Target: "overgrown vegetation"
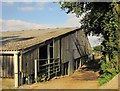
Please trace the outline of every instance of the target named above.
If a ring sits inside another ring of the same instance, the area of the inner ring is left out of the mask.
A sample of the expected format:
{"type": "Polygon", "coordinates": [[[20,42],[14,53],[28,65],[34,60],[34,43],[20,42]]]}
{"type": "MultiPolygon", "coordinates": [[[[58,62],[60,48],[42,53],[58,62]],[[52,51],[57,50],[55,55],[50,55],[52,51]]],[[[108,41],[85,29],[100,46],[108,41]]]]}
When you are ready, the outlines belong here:
{"type": "Polygon", "coordinates": [[[83,14],[85,14],[84,17],[81,22],[82,24],[82,28],[84,28],[86,35],[90,35],[92,32],[92,35],[97,35],[97,36],[101,34],[104,40],[103,41],[101,44],[102,48],[102,57],[100,62],[101,66],[100,72],[101,74],[99,78],[99,81],[100,85],[101,85],[107,82],[113,78],[114,76],[120,72],[120,34],[120,4],[117,2],[60,2],[61,6],[62,9],[66,11],[66,13],[75,13],[77,17],[79,17],[83,14]]]}
{"type": "Polygon", "coordinates": [[[102,46],[101,45],[93,47],[93,51],[101,51],[102,50],[102,46]]]}

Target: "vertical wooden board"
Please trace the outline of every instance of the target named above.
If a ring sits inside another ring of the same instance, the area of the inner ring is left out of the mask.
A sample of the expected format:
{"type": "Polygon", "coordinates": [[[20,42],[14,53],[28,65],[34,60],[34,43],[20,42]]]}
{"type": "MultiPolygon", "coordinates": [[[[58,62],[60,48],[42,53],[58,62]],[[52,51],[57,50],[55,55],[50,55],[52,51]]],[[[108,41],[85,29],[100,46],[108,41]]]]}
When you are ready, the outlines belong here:
{"type": "Polygon", "coordinates": [[[65,47],[66,49],[65,37],[64,37],[62,42],[63,46],[62,44],[63,50],[62,49],[63,52],[63,64],[65,61],[65,47]]]}
{"type": "MultiPolygon", "coordinates": [[[[40,71],[39,67],[40,69],[40,61],[39,58],[40,59],[39,54],[40,56],[39,47],[36,49],[37,53],[37,57],[36,60],[37,58],[39,61],[38,60],[39,64],[38,62],[39,66],[38,64],[38,70],[40,71]]],[[[33,66],[33,73],[34,71],[34,65],[33,66]]],[[[35,60],[34,58],[33,63],[34,64],[34,60],[35,60]]]]}
{"type": "Polygon", "coordinates": [[[5,64],[5,77],[7,77],[7,56],[4,56],[5,64]]]}
{"type": "Polygon", "coordinates": [[[58,58],[60,58],[60,41],[59,39],[57,45],[58,43],[58,58]]]}
{"type": "Polygon", "coordinates": [[[25,56],[26,62],[26,77],[28,74],[28,56],[26,52],[26,58],[25,56]]]}
{"type": "Polygon", "coordinates": [[[9,71],[10,67],[10,54],[7,59],[9,60],[7,60],[8,62],[7,66],[8,64],[8,77],[10,77],[10,69],[9,71]]]}
{"type": "Polygon", "coordinates": [[[6,55],[6,77],[8,77],[9,71],[8,72],[9,66],[8,67],[9,64],[9,55],[6,55]]]}
{"type": "Polygon", "coordinates": [[[74,71],[74,54],[73,56],[74,53],[73,48],[73,44],[71,35],[75,36],[73,35],[75,34],[71,34],[70,36],[69,34],[70,42],[71,40],[70,44],[69,48],[70,46],[70,55],[71,67],[71,75],[74,71]]]}
{"type": "Polygon", "coordinates": [[[8,67],[7,66],[7,56],[3,56],[5,57],[5,76],[6,78],[8,73],[7,72],[8,67]]]}
{"type": "Polygon", "coordinates": [[[27,73],[29,76],[31,72],[30,68],[31,70],[30,66],[31,68],[30,59],[30,55],[31,51],[30,50],[27,54],[27,63],[28,63],[27,67],[28,71],[27,73]]]}
{"type": "Polygon", "coordinates": [[[65,54],[64,55],[65,60],[64,58],[64,60],[65,64],[69,59],[69,55],[68,57],[69,49],[69,39],[68,41],[69,37],[67,35],[64,40],[65,45],[64,43],[65,46],[64,51],[65,54]]]}
{"type": "Polygon", "coordinates": [[[27,53],[26,57],[27,65],[27,69],[26,67],[27,73],[27,77],[30,73],[30,65],[29,54],[27,53]]]}
{"type": "Polygon", "coordinates": [[[27,64],[28,66],[27,59],[27,52],[25,55],[25,70],[24,68],[25,72],[25,76],[27,76],[27,64]]]}
{"type": "Polygon", "coordinates": [[[3,72],[4,72],[3,76],[4,78],[6,74],[5,70],[6,64],[5,56],[3,54],[3,58],[4,64],[3,63],[4,68],[3,66],[3,72]]]}
{"type": "Polygon", "coordinates": [[[58,66],[59,65],[58,67],[60,71],[60,62],[61,64],[60,60],[61,62],[60,57],[60,40],[58,40],[57,46],[58,44],[57,48],[58,46],[57,50],[58,48],[58,56],[56,56],[60,59],[59,60],[58,62],[59,62],[58,66]]]}
{"type": "MultiPolygon", "coordinates": [[[[35,68],[34,64],[35,66],[35,61],[34,63],[35,59],[37,60],[39,59],[35,56],[38,56],[37,52],[38,50],[35,51],[35,49],[32,55],[32,62],[33,66],[32,64],[33,75],[35,70],[34,68],[35,68]]],[[[40,62],[38,61],[37,61],[38,63],[40,62]]],[[[38,70],[39,72],[39,69],[38,70]]]]}
{"type": "Polygon", "coordinates": [[[33,58],[32,60],[32,51],[30,54],[30,74],[32,74],[32,68],[33,70],[32,62],[33,58]]]}
{"type": "Polygon", "coordinates": [[[38,50],[37,50],[35,51],[34,52],[31,56],[32,64],[32,73],[34,74],[35,69],[34,71],[35,65],[34,67],[35,63],[34,61],[36,60],[34,59],[38,60],[38,58],[34,57],[39,55],[35,52],[40,51],[38,50]]]}
{"type": "Polygon", "coordinates": [[[25,61],[25,66],[24,67],[25,75],[26,77],[27,69],[27,56],[26,53],[24,57],[25,61]]]}
{"type": "Polygon", "coordinates": [[[28,71],[28,75],[32,74],[31,73],[31,65],[30,60],[31,62],[30,57],[31,52],[30,50],[27,54],[27,60],[28,64],[27,67],[28,71]]]}
{"type": "Polygon", "coordinates": [[[26,76],[27,70],[27,61],[26,54],[25,52],[24,59],[24,76],[26,76]]]}
{"type": "Polygon", "coordinates": [[[10,57],[11,63],[10,62],[11,65],[11,76],[14,77],[14,56],[12,56],[10,57]]]}
{"type": "Polygon", "coordinates": [[[54,45],[53,52],[53,58],[57,58],[57,41],[54,41],[54,45]]]}
{"type": "Polygon", "coordinates": [[[31,55],[31,70],[33,75],[34,73],[34,64],[35,66],[34,62],[35,58],[34,59],[35,53],[36,52],[32,52],[31,55]]]}
{"type": "Polygon", "coordinates": [[[56,40],[55,42],[54,40],[54,58],[59,58],[60,56],[60,40],[56,40]]]}
{"type": "Polygon", "coordinates": [[[0,55],[0,77],[2,77],[2,55],[0,55]]]}
{"type": "Polygon", "coordinates": [[[11,54],[8,58],[9,58],[8,67],[9,67],[8,70],[8,75],[10,78],[10,58],[11,54]]]}
{"type": "MultiPolygon", "coordinates": [[[[33,69],[34,71],[34,60],[37,59],[39,60],[39,50],[38,52],[39,48],[36,48],[35,51],[35,58],[33,60],[33,69]]],[[[35,72],[33,72],[33,73],[34,73],[35,72]]]]}
{"type": "Polygon", "coordinates": [[[32,54],[32,50],[29,57],[30,59],[30,74],[32,74],[32,56],[31,58],[32,54]]]}
{"type": "Polygon", "coordinates": [[[4,56],[2,54],[2,77],[4,77],[4,56]]]}
{"type": "Polygon", "coordinates": [[[23,53],[21,54],[22,58],[21,56],[22,60],[22,75],[23,77],[24,67],[24,60],[23,56],[24,54],[23,53]]]}
{"type": "Polygon", "coordinates": [[[32,53],[31,51],[31,74],[34,74],[34,70],[33,72],[34,68],[34,64],[35,66],[34,62],[36,54],[35,51],[36,53],[35,48],[32,53]]]}
{"type": "Polygon", "coordinates": [[[4,78],[4,56],[2,54],[2,72],[4,78]]]}
{"type": "Polygon", "coordinates": [[[26,75],[26,64],[27,62],[26,58],[26,54],[27,53],[23,54],[23,66],[24,78],[26,75]]]}
{"type": "Polygon", "coordinates": [[[34,53],[31,55],[32,57],[31,61],[32,59],[32,70],[34,75],[35,68],[34,70],[35,66],[34,67],[35,63],[36,62],[34,62],[36,58],[37,61],[37,58],[33,56],[36,56],[35,50],[34,53]]]}
{"type": "Polygon", "coordinates": [[[36,49],[32,50],[31,49],[30,56],[30,62],[31,74],[35,73],[33,71],[33,67],[34,63],[33,63],[36,55],[35,50],[36,49]]]}
{"type": "MultiPolygon", "coordinates": [[[[53,46],[53,57],[55,60],[58,56],[58,41],[57,40],[55,41],[54,39],[53,46]]],[[[55,66],[54,68],[55,64],[53,64],[53,72],[55,72],[55,66]]],[[[55,62],[54,60],[53,63],[55,62]]]]}
{"type": "MultiPolygon", "coordinates": [[[[60,40],[56,40],[55,42],[54,40],[54,57],[52,58],[56,58],[54,59],[59,58],[60,58],[60,40]]],[[[54,70],[55,73],[56,70],[54,69],[58,68],[60,69],[60,65],[59,67],[54,67],[53,71],[54,70]]],[[[60,61],[59,59],[58,64],[59,66],[60,61]]],[[[57,71],[56,74],[57,76],[57,71]]]]}
{"type": "Polygon", "coordinates": [[[65,53],[65,63],[70,60],[69,59],[70,48],[69,45],[70,47],[69,43],[70,45],[69,35],[65,37],[65,51],[64,49],[65,53]]]}
{"type": "Polygon", "coordinates": [[[23,68],[23,53],[21,51],[20,58],[20,64],[21,68],[20,66],[21,73],[21,77],[22,76],[23,68]]]}
{"type": "Polygon", "coordinates": [[[12,56],[10,56],[10,65],[9,69],[10,77],[12,77],[12,56]]]}
{"type": "Polygon", "coordinates": [[[62,37],[61,42],[61,60],[63,64],[64,62],[64,46],[63,43],[64,45],[63,41],[64,42],[62,37]]]}
{"type": "Polygon", "coordinates": [[[25,60],[24,55],[26,54],[22,54],[22,71],[24,74],[25,64],[25,60]]]}

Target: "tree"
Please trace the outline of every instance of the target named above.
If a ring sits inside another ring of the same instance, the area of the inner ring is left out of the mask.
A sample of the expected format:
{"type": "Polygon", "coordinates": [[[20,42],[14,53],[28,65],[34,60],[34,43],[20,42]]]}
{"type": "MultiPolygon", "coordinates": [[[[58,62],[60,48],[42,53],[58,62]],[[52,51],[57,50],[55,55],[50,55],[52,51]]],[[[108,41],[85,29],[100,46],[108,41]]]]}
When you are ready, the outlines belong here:
{"type": "Polygon", "coordinates": [[[61,8],[67,12],[65,13],[75,13],[77,17],[79,17],[83,14],[85,14],[85,15],[81,22],[82,24],[82,26],[80,27],[84,28],[86,35],[89,35],[91,32],[93,35],[97,35],[97,36],[101,34],[104,39],[102,43],[101,42],[102,50],[102,57],[100,62],[101,66],[101,71],[100,69],[101,76],[99,77],[100,81],[99,80],[100,84],[101,85],[107,82],[113,78],[116,74],[120,72],[120,58],[118,58],[120,54],[120,19],[120,7],[119,3],[115,2],[60,2],[61,8]]]}
{"type": "Polygon", "coordinates": [[[99,53],[102,49],[102,46],[98,45],[100,46],[97,46],[93,47],[94,51],[99,51],[99,53]]]}

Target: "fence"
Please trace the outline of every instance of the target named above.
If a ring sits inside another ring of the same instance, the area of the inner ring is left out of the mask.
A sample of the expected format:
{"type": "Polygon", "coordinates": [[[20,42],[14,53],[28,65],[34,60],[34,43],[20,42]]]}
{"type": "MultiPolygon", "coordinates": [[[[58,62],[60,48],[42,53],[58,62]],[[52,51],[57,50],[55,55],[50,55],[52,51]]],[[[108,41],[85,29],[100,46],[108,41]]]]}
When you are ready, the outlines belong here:
{"type": "Polygon", "coordinates": [[[36,59],[35,62],[35,82],[41,81],[45,81],[50,79],[52,77],[57,76],[60,71],[60,62],[59,58],[54,59],[52,58],[48,59],[36,59]]]}

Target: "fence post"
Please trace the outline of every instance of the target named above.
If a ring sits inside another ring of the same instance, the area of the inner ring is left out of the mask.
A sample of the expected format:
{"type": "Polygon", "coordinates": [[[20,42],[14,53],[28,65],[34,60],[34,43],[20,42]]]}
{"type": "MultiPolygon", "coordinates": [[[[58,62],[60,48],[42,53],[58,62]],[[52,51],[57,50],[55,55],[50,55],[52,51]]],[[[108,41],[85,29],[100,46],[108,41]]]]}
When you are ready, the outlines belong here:
{"type": "Polygon", "coordinates": [[[37,60],[35,58],[35,81],[37,84],[37,60]]]}

